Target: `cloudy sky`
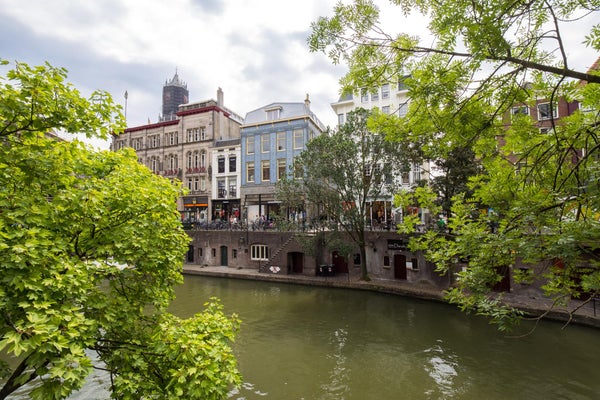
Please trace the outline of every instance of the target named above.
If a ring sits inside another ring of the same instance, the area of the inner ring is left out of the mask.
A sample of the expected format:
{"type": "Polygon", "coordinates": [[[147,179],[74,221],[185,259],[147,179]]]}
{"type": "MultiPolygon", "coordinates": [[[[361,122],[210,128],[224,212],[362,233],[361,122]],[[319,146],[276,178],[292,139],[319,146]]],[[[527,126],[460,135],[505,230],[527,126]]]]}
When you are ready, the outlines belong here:
{"type": "MultiPolygon", "coordinates": [[[[329,104],[338,99],[338,80],[345,72],[344,66],[333,66],[324,54],[310,53],[306,44],[311,22],[322,16],[330,16],[337,0],[312,0],[294,1],[272,0],[92,0],[86,1],[64,0],[0,0],[0,58],[37,65],[47,62],[68,69],[70,81],[86,96],[95,88],[110,91],[115,100],[124,104],[124,92],[128,91],[127,112],[128,126],[135,126],[157,121],[162,105],[162,86],[176,71],[187,84],[192,102],[215,98],[218,87],[224,90],[226,106],[241,115],[272,102],[302,102],[309,93],[313,110],[325,125],[335,126],[337,120],[329,104]]],[[[392,32],[401,30],[424,36],[426,24],[422,18],[403,19],[398,7],[390,7],[388,0],[377,0],[384,10],[383,24],[392,32]]],[[[582,53],[583,66],[588,67],[597,56],[582,53]]],[[[576,32],[571,32],[575,40],[580,42],[584,38],[576,32]]]]}

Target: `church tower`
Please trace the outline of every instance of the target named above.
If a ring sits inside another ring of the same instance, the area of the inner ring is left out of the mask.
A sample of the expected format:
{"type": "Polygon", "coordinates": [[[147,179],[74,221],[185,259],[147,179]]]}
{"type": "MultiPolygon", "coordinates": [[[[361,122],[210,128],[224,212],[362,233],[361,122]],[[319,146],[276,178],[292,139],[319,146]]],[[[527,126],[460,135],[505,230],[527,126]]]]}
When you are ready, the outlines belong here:
{"type": "Polygon", "coordinates": [[[180,79],[176,70],[174,77],[169,81],[165,81],[165,85],[163,87],[163,100],[161,121],[167,121],[176,119],[176,115],[179,105],[188,103],[189,95],[187,84],[180,79]]]}

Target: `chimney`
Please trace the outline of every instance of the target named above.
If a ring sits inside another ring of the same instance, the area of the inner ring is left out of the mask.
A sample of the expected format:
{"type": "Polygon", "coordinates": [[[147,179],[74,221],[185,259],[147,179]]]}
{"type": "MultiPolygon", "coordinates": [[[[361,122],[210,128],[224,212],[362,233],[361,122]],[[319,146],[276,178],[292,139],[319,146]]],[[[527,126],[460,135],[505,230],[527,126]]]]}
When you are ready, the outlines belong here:
{"type": "Polygon", "coordinates": [[[307,92],[306,97],[304,102],[305,104],[305,106],[308,112],[310,109],[310,104],[309,95],[307,92]]]}
{"type": "Polygon", "coordinates": [[[224,105],[224,95],[222,90],[219,86],[217,93],[217,104],[219,107],[223,107],[224,105]]]}

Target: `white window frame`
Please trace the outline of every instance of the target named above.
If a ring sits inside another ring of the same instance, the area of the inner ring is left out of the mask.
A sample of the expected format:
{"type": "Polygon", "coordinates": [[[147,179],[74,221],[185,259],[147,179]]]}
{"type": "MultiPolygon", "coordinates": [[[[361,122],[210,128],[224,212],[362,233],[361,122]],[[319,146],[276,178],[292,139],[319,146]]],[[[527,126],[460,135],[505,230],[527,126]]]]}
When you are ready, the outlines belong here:
{"type": "Polygon", "coordinates": [[[269,259],[269,248],[267,245],[257,244],[252,244],[250,250],[250,259],[253,261],[268,261],[269,259]]]}
{"type": "Polygon", "coordinates": [[[549,102],[546,102],[542,103],[538,103],[537,106],[538,116],[538,120],[547,120],[554,119],[558,118],[558,108],[556,103],[553,104],[549,102]],[[547,106],[549,107],[548,114],[551,110],[552,114],[551,116],[546,116],[542,117],[542,113],[540,110],[540,106],[547,106]]]}

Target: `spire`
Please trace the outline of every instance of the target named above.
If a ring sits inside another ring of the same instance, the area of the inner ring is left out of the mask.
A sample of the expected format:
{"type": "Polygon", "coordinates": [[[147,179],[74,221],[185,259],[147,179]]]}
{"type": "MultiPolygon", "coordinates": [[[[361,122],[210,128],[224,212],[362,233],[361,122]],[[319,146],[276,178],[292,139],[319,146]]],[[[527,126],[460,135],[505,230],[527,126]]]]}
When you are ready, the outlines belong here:
{"type": "Polygon", "coordinates": [[[170,81],[166,82],[168,81],[165,82],[165,86],[171,86],[182,87],[187,89],[187,84],[179,78],[178,72],[178,68],[176,66],[176,70],[175,73],[173,77],[170,81]]]}

